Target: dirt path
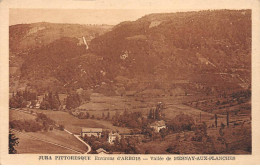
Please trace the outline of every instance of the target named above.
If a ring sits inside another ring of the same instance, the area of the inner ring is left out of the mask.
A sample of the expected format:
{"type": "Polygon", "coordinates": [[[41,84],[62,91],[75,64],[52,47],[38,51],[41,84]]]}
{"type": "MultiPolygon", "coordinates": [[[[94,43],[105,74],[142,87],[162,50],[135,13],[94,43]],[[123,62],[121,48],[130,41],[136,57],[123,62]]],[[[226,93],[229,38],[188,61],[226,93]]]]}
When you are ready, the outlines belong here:
{"type": "Polygon", "coordinates": [[[65,133],[66,131],[67,133],[72,135],[76,138],[81,142],[87,146],[88,147],[88,151],[85,153],[83,154],[88,154],[91,150],[91,146],[84,141],[80,138],[80,135],[76,135],[65,129],[64,128],[65,133]]]}
{"type": "Polygon", "coordinates": [[[88,151],[84,154],[88,154],[91,150],[91,148],[89,144],[88,144],[80,138],[80,135],[76,135],[74,134],[75,137],[84,144],[88,147],[88,151]]]}

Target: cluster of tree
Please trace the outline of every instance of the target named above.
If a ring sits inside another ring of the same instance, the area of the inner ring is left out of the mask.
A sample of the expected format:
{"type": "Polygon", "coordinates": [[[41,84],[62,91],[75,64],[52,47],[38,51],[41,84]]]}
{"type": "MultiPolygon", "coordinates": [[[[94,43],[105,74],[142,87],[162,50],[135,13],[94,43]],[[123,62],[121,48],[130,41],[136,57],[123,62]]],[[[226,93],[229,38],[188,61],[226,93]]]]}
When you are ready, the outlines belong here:
{"type": "MultiPolygon", "coordinates": [[[[160,102],[156,107],[155,109],[150,109],[149,114],[148,112],[147,118],[143,116],[141,112],[133,112],[129,113],[126,109],[123,114],[120,114],[116,113],[113,117],[112,119],[113,125],[117,126],[133,128],[146,129],[149,124],[157,120],[160,120],[164,118],[163,114],[162,113],[163,106],[160,102]]],[[[104,113],[101,117],[105,117],[104,113]]],[[[106,119],[108,117],[107,115],[106,119]]],[[[109,116],[109,113],[108,114],[109,116]]]]}
{"type": "Polygon", "coordinates": [[[216,150],[215,145],[214,138],[208,135],[207,130],[207,126],[205,122],[194,126],[193,128],[194,132],[194,133],[188,132],[190,133],[184,133],[184,136],[182,137],[177,133],[176,137],[176,141],[173,141],[166,150],[166,152],[173,154],[195,154],[193,153],[200,154],[216,154],[217,151],[216,150]]]}
{"type": "Polygon", "coordinates": [[[178,115],[177,116],[167,123],[167,125],[168,129],[174,132],[189,131],[191,131],[195,125],[194,119],[190,116],[182,113],[178,115]]]}
{"type": "Polygon", "coordinates": [[[234,92],[230,95],[234,98],[244,97],[247,98],[251,98],[251,90],[241,90],[243,91],[234,92]]]}
{"type": "Polygon", "coordinates": [[[142,141],[146,142],[153,141],[158,139],[163,140],[169,132],[169,129],[165,128],[162,129],[158,132],[154,131],[154,129],[148,126],[144,127],[143,126],[141,134],[145,135],[145,139],[142,141]]]}
{"type": "Polygon", "coordinates": [[[94,136],[90,136],[92,137],[85,136],[83,140],[88,143],[91,147],[92,149],[92,151],[94,154],[97,149],[102,148],[109,152],[113,151],[112,150],[112,145],[107,142],[109,132],[107,131],[103,131],[102,134],[101,138],[99,138],[94,136]]]}
{"type": "Polygon", "coordinates": [[[48,92],[48,94],[45,94],[43,100],[40,105],[40,109],[48,110],[46,109],[58,110],[60,107],[61,103],[59,99],[58,93],[56,91],[54,95],[52,92],[48,92]]]}
{"type": "Polygon", "coordinates": [[[52,120],[44,114],[40,113],[37,113],[37,116],[35,120],[16,120],[10,121],[10,128],[15,129],[21,131],[31,132],[35,132],[43,130],[45,131],[52,130],[55,126],[55,121],[52,120]]]}
{"type": "Polygon", "coordinates": [[[46,116],[45,114],[41,113],[37,113],[37,116],[35,120],[38,122],[42,123],[42,124],[44,128],[44,130],[46,130],[53,129],[53,128],[55,125],[55,121],[46,116]]]}
{"type": "Polygon", "coordinates": [[[26,91],[18,91],[17,90],[16,95],[13,91],[12,96],[9,100],[9,107],[14,108],[23,108],[27,106],[29,100],[30,102],[31,100],[32,105],[35,105],[37,99],[37,95],[36,92],[32,92],[27,89],[24,90],[26,91]]]}
{"type": "MultiPolygon", "coordinates": [[[[107,112],[106,116],[105,113],[102,113],[102,114],[101,118],[99,117],[95,117],[95,115],[91,115],[87,112],[80,112],[76,115],[74,116],[78,117],[80,119],[95,119],[95,118],[99,120],[101,119],[106,120],[109,120],[110,118],[110,112],[107,112]]],[[[70,114],[72,114],[73,115],[72,111],[70,114]]]]}
{"type": "Polygon", "coordinates": [[[143,152],[140,146],[139,147],[139,143],[140,143],[138,138],[133,137],[130,137],[126,138],[121,138],[120,140],[116,140],[114,143],[114,151],[121,152],[123,152],[127,154],[139,154],[143,153],[143,152]]]}
{"type": "Polygon", "coordinates": [[[17,153],[17,149],[16,151],[15,146],[17,146],[19,143],[19,137],[18,139],[10,128],[9,130],[9,154],[16,154],[17,153]]]}
{"type": "Polygon", "coordinates": [[[102,115],[102,119],[107,120],[111,119],[110,118],[110,111],[109,113],[108,111],[106,116],[103,112],[102,115]]]}
{"type": "Polygon", "coordinates": [[[78,116],[76,116],[80,119],[87,119],[91,118],[89,113],[88,112],[84,113],[85,112],[80,112],[78,116]]]}
{"type": "Polygon", "coordinates": [[[155,109],[150,109],[149,113],[148,114],[147,119],[154,120],[161,120],[162,118],[162,113],[163,105],[162,104],[158,104],[155,109]]]}
{"type": "Polygon", "coordinates": [[[203,142],[202,141],[205,136],[206,138],[208,137],[207,132],[207,126],[205,122],[201,123],[203,124],[199,124],[194,127],[195,134],[192,138],[193,141],[203,142]]]}
{"type": "Polygon", "coordinates": [[[66,109],[70,110],[73,109],[74,109],[80,106],[81,104],[81,100],[79,94],[75,93],[71,93],[67,96],[66,101],[66,109]]]}
{"type": "Polygon", "coordinates": [[[78,89],[77,94],[79,95],[81,102],[82,103],[90,101],[90,99],[91,91],[82,89],[78,89]]]}
{"type": "Polygon", "coordinates": [[[147,125],[147,120],[142,116],[141,112],[134,112],[128,113],[126,109],[124,112],[124,113],[119,115],[117,112],[115,115],[112,119],[112,122],[114,126],[126,127],[133,128],[141,128],[145,125],[147,125]]]}

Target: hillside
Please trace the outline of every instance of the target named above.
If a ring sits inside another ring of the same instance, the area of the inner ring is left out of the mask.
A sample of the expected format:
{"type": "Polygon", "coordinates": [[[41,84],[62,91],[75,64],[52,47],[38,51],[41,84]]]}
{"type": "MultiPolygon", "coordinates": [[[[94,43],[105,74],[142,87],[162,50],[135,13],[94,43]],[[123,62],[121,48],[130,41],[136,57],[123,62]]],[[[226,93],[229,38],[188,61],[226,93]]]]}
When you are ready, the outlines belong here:
{"type": "Polygon", "coordinates": [[[22,25],[10,27],[10,47],[11,53],[29,50],[19,57],[15,56],[12,62],[19,61],[20,58],[24,58],[21,68],[20,76],[13,81],[19,80],[24,85],[29,85],[34,88],[45,87],[69,88],[96,88],[114,91],[120,89],[142,91],[146,89],[161,89],[165,92],[176,87],[184,89],[187,92],[211,92],[245,88],[250,88],[251,82],[251,10],[217,10],[215,11],[185,12],[161,14],[150,14],[132,22],[123,22],[113,27],[111,31],[107,29],[98,28],[93,30],[80,25],[73,25],[78,28],[70,28],[66,29],[69,25],[55,25],[59,29],[43,28],[46,23],[38,23],[37,28],[28,30],[33,25],[22,25]],[[86,52],[83,45],[78,45],[77,38],[85,35],[90,44],[89,48],[86,52]],[[43,86],[43,81],[49,83],[43,86]],[[95,33],[101,34],[95,36],[95,33]],[[48,30],[48,33],[43,32],[48,30]]]}
{"type": "Polygon", "coordinates": [[[24,24],[13,25],[9,27],[10,35],[10,51],[16,53],[22,53],[27,51],[31,49],[39,48],[63,37],[80,38],[84,36],[88,42],[89,41],[99,35],[104,33],[112,27],[108,25],[90,25],[68,24],[60,24],[44,22],[38,22],[40,23],[24,24]]]}
{"type": "Polygon", "coordinates": [[[105,34],[92,40],[90,50],[97,56],[111,59],[120,71],[119,75],[130,77],[138,77],[143,81],[145,76],[150,81],[165,83],[172,81],[187,80],[193,83],[197,83],[208,86],[236,87],[235,85],[250,87],[251,57],[251,16],[250,11],[238,11],[218,10],[216,11],[207,11],[169,14],[154,14],[148,15],[134,22],[124,22],[114,27],[112,31],[105,34]],[[122,59],[122,55],[128,56],[122,59]]]}
{"type": "Polygon", "coordinates": [[[29,84],[34,85],[44,85],[46,84],[59,82],[53,75],[53,66],[57,68],[60,63],[60,66],[64,66],[64,62],[70,60],[74,57],[86,52],[82,37],[85,37],[87,44],[94,38],[110,30],[112,26],[106,25],[89,25],[67,24],[59,24],[43,22],[39,23],[25,24],[14,25],[9,27],[9,46],[10,56],[9,60],[10,66],[10,89],[17,89],[22,88],[29,84]],[[42,82],[47,79],[47,83],[42,83],[42,82]]]}

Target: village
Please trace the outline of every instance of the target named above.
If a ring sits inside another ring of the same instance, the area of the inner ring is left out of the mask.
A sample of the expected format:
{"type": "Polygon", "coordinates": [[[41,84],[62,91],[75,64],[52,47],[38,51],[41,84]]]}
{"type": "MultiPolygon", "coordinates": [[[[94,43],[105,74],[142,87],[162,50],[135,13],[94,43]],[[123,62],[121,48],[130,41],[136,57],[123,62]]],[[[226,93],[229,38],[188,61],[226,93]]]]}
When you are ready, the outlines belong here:
{"type": "MultiPolygon", "coordinates": [[[[105,128],[104,128],[82,127],[80,132],[76,133],[73,133],[68,130],[62,125],[60,125],[55,122],[53,124],[54,128],[55,128],[71,135],[72,135],[81,142],[87,146],[88,150],[86,153],[107,154],[109,154],[109,152],[102,148],[95,147],[95,148],[94,152],[92,147],[87,143],[93,144],[93,142],[98,141],[99,141],[108,145],[112,145],[113,146],[116,142],[117,144],[123,139],[136,139],[140,141],[144,139],[144,135],[140,133],[128,132],[121,132],[105,128]]],[[[40,107],[36,104],[33,108],[30,104],[25,108],[16,109],[18,108],[13,108],[9,109],[13,112],[17,113],[23,113],[34,116],[45,115],[42,113],[37,112],[37,110],[40,107]]],[[[157,121],[155,121],[149,125],[149,128],[155,133],[159,133],[162,129],[166,129],[166,126],[165,121],[161,120],[157,121]]],[[[120,152],[111,152],[114,153],[125,153],[122,151],[120,152]]],[[[160,107],[161,103],[160,101],[157,106],[160,107]]],[[[11,126],[12,128],[12,124],[11,122],[11,126]]],[[[16,129],[18,128],[13,128],[16,129]]]]}

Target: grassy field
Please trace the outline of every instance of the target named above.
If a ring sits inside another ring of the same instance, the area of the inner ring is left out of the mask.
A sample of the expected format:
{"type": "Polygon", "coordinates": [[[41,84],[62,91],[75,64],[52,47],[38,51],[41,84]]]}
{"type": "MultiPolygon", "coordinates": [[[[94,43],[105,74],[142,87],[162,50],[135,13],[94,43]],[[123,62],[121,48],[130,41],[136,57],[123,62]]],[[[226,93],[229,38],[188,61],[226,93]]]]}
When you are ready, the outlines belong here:
{"type": "Polygon", "coordinates": [[[113,126],[111,122],[102,120],[90,119],[79,119],[73,116],[66,112],[59,111],[43,110],[35,110],[36,112],[40,112],[45,114],[55,121],[56,121],[57,124],[64,125],[66,129],[75,134],[80,134],[81,128],[85,127],[94,128],[101,128],[115,130],[115,131],[117,130],[121,132],[129,132],[129,130],[130,129],[113,126]]]}
{"type": "MultiPolygon", "coordinates": [[[[37,137],[38,133],[33,133],[29,134],[25,133],[20,133],[16,132],[15,134],[19,139],[19,143],[17,147],[16,148],[18,154],[27,154],[25,153],[32,154],[75,154],[78,152],[71,150],[67,149],[63,147],[62,147],[36,139],[31,137],[33,134],[33,137],[37,137]]],[[[67,146],[69,146],[67,141],[66,147],[67,146]]],[[[81,149],[79,149],[79,151],[84,151],[81,149]]],[[[47,138],[49,137],[45,137],[45,139],[47,138]]]]}
{"type": "Polygon", "coordinates": [[[167,119],[171,119],[175,117],[177,114],[182,113],[188,114],[194,116],[199,116],[201,111],[204,117],[209,117],[213,116],[209,114],[202,111],[182,104],[183,99],[186,99],[187,96],[180,96],[176,97],[172,96],[156,97],[146,97],[118,96],[112,96],[110,97],[95,93],[91,95],[91,101],[82,105],[78,108],[81,111],[87,112],[91,115],[95,115],[95,117],[101,117],[104,112],[106,116],[109,111],[111,117],[115,115],[116,112],[122,113],[126,110],[125,109],[129,111],[130,112],[142,112],[146,116],[151,108],[155,108],[158,103],[159,102],[163,102],[165,105],[165,109],[164,111],[166,115],[167,119]]]}
{"type": "MultiPolygon", "coordinates": [[[[74,136],[67,133],[67,132],[54,129],[54,130],[46,132],[24,132],[20,133],[18,132],[14,133],[19,137],[19,145],[17,149],[19,154],[20,153],[62,153],[60,154],[66,153],[70,154],[71,153],[85,153],[87,150],[86,146],[75,138],[74,136]],[[58,144],[65,147],[62,147],[53,144],[58,144]],[[73,150],[70,150],[66,149],[66,147],[71,149],[73,150]],[[51,143],[46,143],[49,142],[51,143]]],[[[10,110],[10,121],[15,120],[33,120],[36,118],[32,114],[28,114],[24,112],[16,110],[10,110]]]]}
{"type": "Polygon", "coordinates": [[[9,119],[10,121],[17,120],[34,120],[36,117],[30,114],[29,114],[22,112],[21,112],[17,110],[11,110],[13,109],[9,110],[9,119]]]}
{"type": "Polygon", "coordinates": [[[84,153],[87,151],[86,146],[75,138],[74,136],[67,133],[63,131],[57,130],[54,129],[53,131],[45,132],[37,132],[35,133],[31,132],[26,134],[28,135],[39,138],[43,140],[49,141],[55,143],[71,148],[82,153],[84,153]]]}

